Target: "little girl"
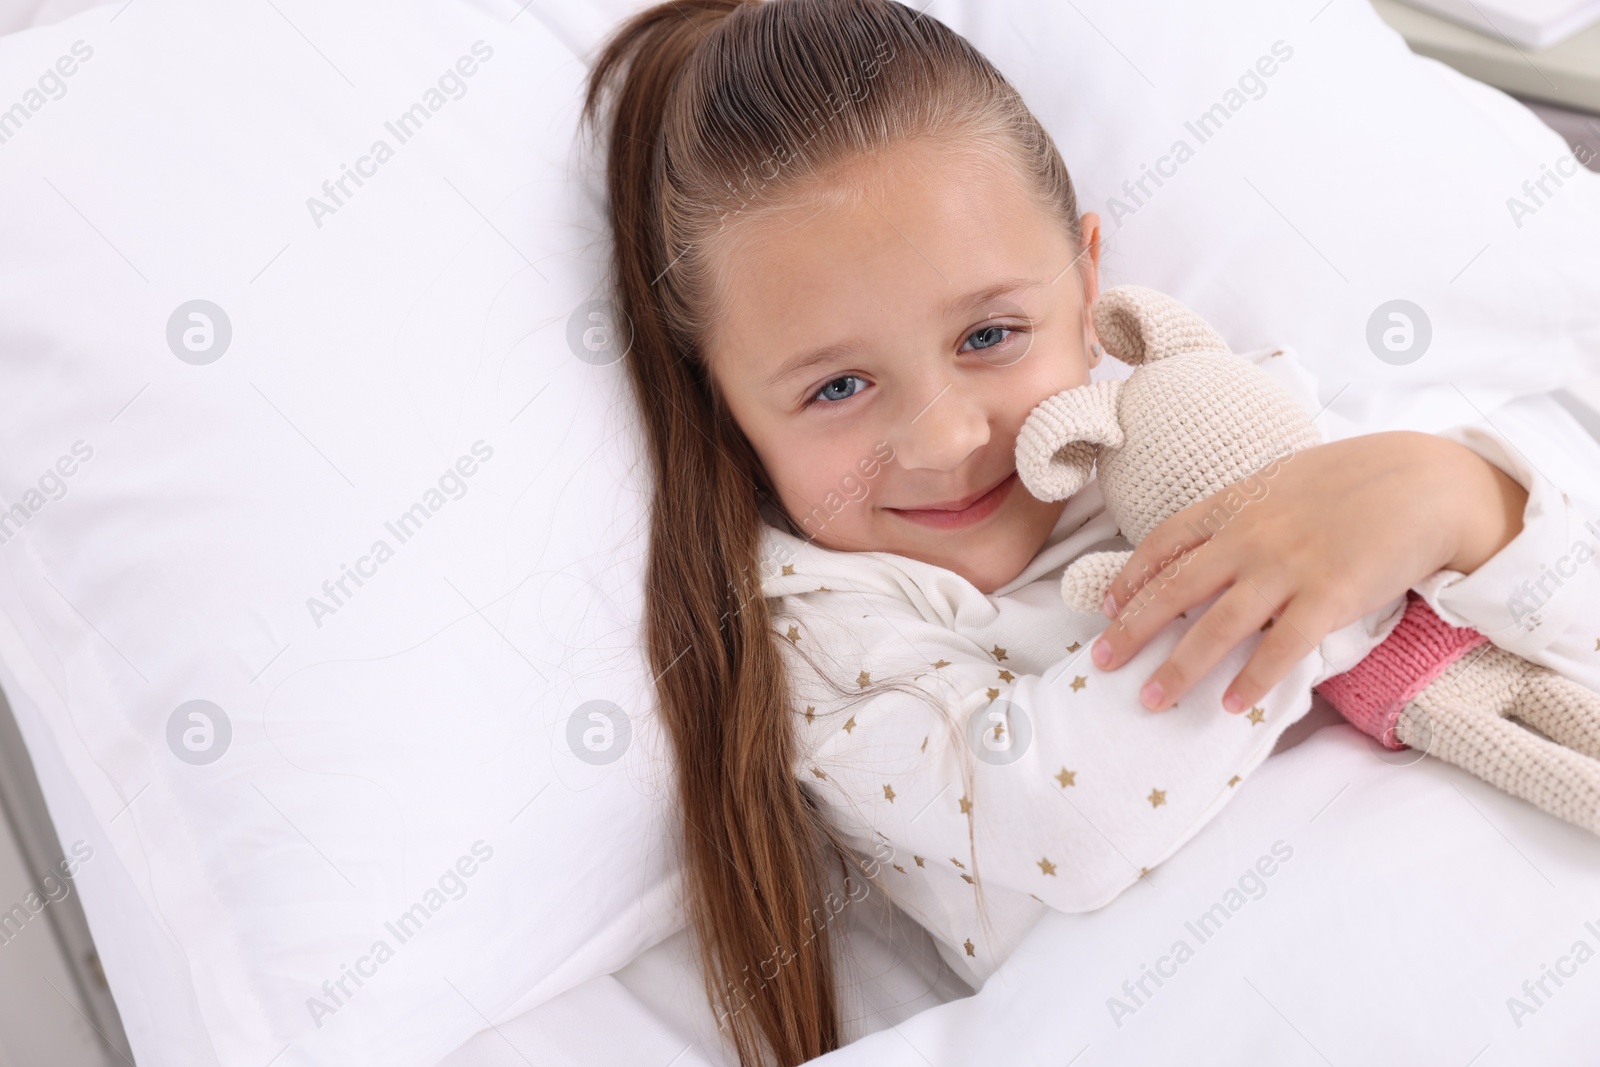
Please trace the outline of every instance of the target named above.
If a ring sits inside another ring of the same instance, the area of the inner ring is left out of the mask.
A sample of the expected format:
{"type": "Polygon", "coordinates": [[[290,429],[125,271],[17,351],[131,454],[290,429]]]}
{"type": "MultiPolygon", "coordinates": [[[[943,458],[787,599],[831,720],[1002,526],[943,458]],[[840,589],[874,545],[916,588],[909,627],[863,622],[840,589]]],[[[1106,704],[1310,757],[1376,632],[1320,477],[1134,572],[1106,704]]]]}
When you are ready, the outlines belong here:
{"type": "MultiPolygon", "coordinates": [[[[841,1045],[828,922],[870,885],[882,889],[929,930],[951,967],[979,986],[1044,910],[1094,910],[1143,876],[1213,816],[1309,702],[1309,686],[1359,660],[1393,623],[1395,598],[1424,580],[1434,610],[1535,660],[1579,656],[1579,621],[1556,617],[1531,636],[1507,627],[1497,609],[1581,521],[1563,496],[1491,432],[1387,433],[1335,442],[1297,454],[1226,528],[1116,626],[1065,608],[1057,590],[1063,565],[1089,549],[1126,547],[1092,483],[1068,501],[1036,501],[1018,482],[1014,451],[1019,426],[1041,400],[1085,382],[1103,355],[1088,313],[1098,295],[1099,219],[1081,213],[1060,153],[1008,82],[967,42],[935,19],[890,0],[681,0],[643,10],[620,27],[594,62],[584,117],[605,130],[615,296],[634,334],[627,358],[655,477],[646,600],[646,639],[663,720],[677,756],[686,901],[714,1006],[744,1063],[798,1064],[841,1045]],[[1358,619],[1373,642],[1362,649],[1325,649],[1322,638],[1358,619]],[[1136,657],[1160,664],[1136,697],[1116,668],[1136,657]]],[[[1107,615],[1127,607],[1148,573],[1191,544],[1173,523],[1150,535],[1118,582],[1107,615]]],[[[1600,596],[1600,580],[1586,567],[1579,596],[1600,596]]]]}

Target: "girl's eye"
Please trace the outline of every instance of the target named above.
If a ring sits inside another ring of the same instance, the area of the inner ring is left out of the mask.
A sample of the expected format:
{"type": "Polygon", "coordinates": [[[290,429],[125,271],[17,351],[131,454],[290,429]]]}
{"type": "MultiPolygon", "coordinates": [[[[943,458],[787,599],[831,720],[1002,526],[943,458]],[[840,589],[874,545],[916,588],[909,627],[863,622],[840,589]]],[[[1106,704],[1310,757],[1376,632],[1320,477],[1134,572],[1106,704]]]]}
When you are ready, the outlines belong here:
{"type": "Polygon", "coordinates": [[[861,388],[853,388],[849,383],[860,383],[864,388],[865,380],[855,375],[845,375],[826,383],[812,398],[813,401],[820,400],[835,402],[846,399],[860,392],[861,388]]]}
{"type": "MultiPolygon", "coordinates": [[[[973,344],[972,350],[982,350],[995,347],[1005,342],[1011,333],[1018,332],[1013,328],[996,325],[991,325],[979,329],[968,335],[967,342],[973,344]]],[[[964,344],[962,351],[969,351],[964,344]]]]}

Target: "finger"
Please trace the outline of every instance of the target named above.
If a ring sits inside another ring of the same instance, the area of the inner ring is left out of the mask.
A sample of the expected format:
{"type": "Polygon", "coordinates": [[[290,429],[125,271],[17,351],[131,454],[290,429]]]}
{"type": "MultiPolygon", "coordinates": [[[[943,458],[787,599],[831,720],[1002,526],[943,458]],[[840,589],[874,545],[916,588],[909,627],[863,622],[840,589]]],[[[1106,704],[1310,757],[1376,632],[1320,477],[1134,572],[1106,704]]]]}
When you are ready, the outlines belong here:
{"type": "Polygon", "coordinates": [[[1204,544],[1222,528],[1216,515],[1228,516],[1227,510],[1214,503],[1208,498],[1182,509],[1170,516],[1142,539],[1111,585],[1109,592],[1112,602],[1109,613],[1113,618],[1152,577],[1158,574],[1169,561],[1185,553],[1194,551],[1204,544]]]}
{"type": "Polygon", "coordinates": [[[1230,652],[1256,632],[1275,614],[1275,609],[1248,583],[1239,581],[1226,590],[1184,634],[1167,658],[1140,689],[1140,701],[1152,711],[1164,710],[1180,700],[1230,652]]]}
{"type": "Polygon", "coordinates": [[[1283,610],[1274,614],[1261,642],[1224,692],[1223,700],[1226,710],[1238,712],[1255,705],[1301,661],[1313,651],[1320,655],[1320,642],[1335,627],[1332,612],[1327,604],[1318,602],[1314,595],[1303,594],[1293,598],[1283,610]]]}
{"type": "Polygon", "coordinates": [[[1096,641],[1090,653],[1094,661],[1101,669],[1114,670],[1133,657],[1168,623],[1192,607],[1208,600],[1230,584],[1236,574],[1222,553],[1209,542],[1169,561],[1155,571],[1122,608],[1117,616],[1096,641]]]}

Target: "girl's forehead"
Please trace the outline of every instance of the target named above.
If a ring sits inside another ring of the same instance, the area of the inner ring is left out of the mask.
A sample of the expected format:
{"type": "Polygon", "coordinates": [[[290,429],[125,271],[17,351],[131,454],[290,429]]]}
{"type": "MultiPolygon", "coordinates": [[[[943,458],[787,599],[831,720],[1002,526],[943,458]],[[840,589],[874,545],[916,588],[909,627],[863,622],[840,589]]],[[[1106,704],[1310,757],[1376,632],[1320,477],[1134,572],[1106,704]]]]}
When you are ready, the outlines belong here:
{"type": "Polygon", "coordinates": [[[721,233],[710,256],[719,307],[709,347],[713,353],[724,345],[747,352],[757,341],[764,352],[806,343],[845,319],[878,319],[946,313],[958,301],[1003,283],[1056,280],[1075,254],[1068,232],[1023,182],[1007,158],[964,151],[941,152],[936,145],[912,144],[835,173],[840,182],[867,179],[842,191],[815,191],[747,213],[721,233]]]}

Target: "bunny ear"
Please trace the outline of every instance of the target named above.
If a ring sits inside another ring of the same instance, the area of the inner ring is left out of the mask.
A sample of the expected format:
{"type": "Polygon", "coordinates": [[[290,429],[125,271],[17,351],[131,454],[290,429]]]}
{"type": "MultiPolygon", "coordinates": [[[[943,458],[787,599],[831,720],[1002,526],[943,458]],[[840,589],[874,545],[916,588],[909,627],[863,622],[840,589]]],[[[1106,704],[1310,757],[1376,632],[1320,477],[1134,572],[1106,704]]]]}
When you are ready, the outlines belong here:
{"type": "Polygon", "coordinates": [[[1145,287],[1126,285],[1109,289],[1098,298],[1092,309],[1095,330],[1106,349],[1124,363],[1135,366],[1146,364],[1174,355],[1190,352],[1229,352],[1228,347],[1219,334],[1200,316],[1168,295],[1145,287]]]}
{"type": "Polygon", "coordinates": [[[1123,380],[1105,380],[1062,391],[1040,403],[1030,414],[1019,431],[1016,447],[1017,471],[1027,490],[1038,499],[1049,501],[1066,499],[1081,489],[1090,476],[1099,447],[1121,447],[1124,439],[1117,415],[1117,403],[1123,380]]]}

